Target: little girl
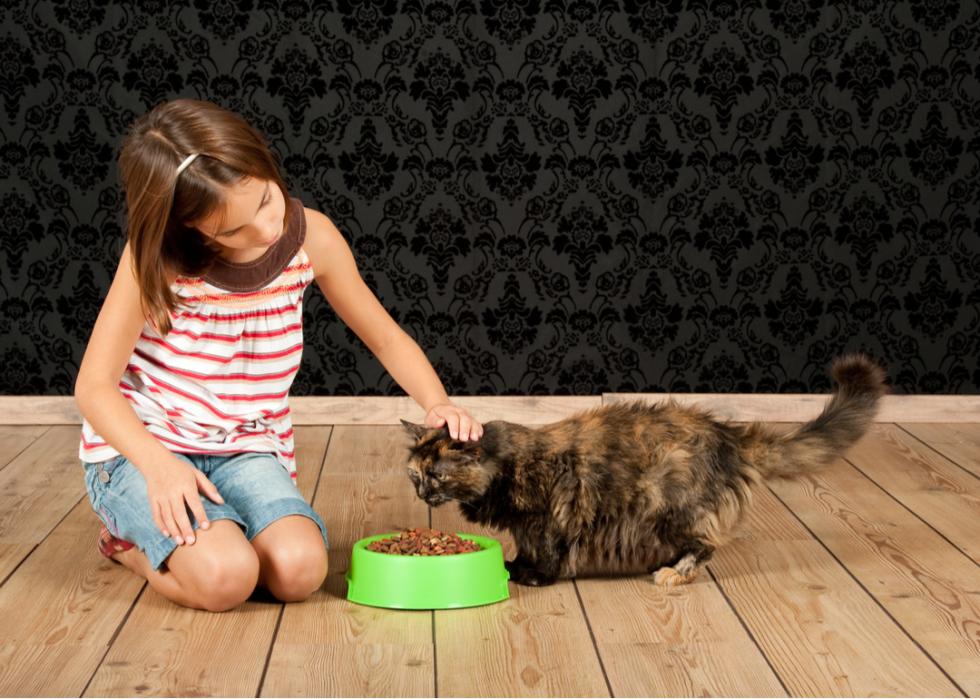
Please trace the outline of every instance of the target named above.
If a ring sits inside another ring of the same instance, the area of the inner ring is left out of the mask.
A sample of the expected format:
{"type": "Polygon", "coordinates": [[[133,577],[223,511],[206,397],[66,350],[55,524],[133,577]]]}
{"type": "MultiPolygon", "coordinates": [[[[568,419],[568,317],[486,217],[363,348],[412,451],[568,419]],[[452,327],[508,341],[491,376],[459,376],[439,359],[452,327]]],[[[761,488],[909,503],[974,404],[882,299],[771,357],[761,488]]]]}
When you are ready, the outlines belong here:
{"type": "Polygon", "coordinates": [[[125,139],[119,161],[127,201],[128,239],[110,289],[95,324],[74,389],[83,419],[80,450],[90,502],[104,524],[97,543],[101,553],[144,577],[162,595],[185,606],[216,611],[231,609],[248,599],[258,584],[282,601],[304,600],[321,586],[326,575],[328,539],[324,523],[297,489],[294,438],[287,397],[302,357],[302,301],[305,289],[314,279],[341,319],[362,339],[398,383],[426,412],[425,425],[447,428],[454,439],[479,439],[483,427],[461,407],[453,405],[421,349],[391,318],[360,277],[345,238],[326,216],[291,198],[262,135],[239,116],[207,102],[185,99],[163,103],[136,120],[125,139]]]}

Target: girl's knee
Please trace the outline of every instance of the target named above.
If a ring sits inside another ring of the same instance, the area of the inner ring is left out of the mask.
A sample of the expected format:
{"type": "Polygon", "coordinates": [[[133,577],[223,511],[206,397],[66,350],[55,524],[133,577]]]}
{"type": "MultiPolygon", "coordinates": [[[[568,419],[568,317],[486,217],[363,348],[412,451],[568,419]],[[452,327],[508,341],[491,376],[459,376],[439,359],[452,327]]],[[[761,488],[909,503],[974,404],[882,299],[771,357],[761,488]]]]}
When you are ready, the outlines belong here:
{"type": "Polygon", "coordinates": [[[271,593],[278,599],[285,602],[301,601],[309,597],[321,587],[326,577],[328,569],[328,559],[324,546],[303,546],[298,543],[278,547],[275,551],[270,553],[268,567],[264,577],[265,583],[271,593]]]}
{"type": "Polygon", "coordinates": [[[257,585],[259,568],[257,556],[237,553],[229,555],[223,554],[210,561],[202,570],[196,581],[196,593],[202,607],[210,611],[225,611],[238,606],[248,600],[257,585]]]}
{"type": "Polygon", "coordinates": [[[257,585],[259,573],[259,563],[257,555],[244,537],[237,538],[212,537],[204,536],[191,546],[178,547],[168,561],[168,565],[190,597],[196,601],[199,607],[211,611],[224,611],[238,606],[249,598],[257,585]]]}

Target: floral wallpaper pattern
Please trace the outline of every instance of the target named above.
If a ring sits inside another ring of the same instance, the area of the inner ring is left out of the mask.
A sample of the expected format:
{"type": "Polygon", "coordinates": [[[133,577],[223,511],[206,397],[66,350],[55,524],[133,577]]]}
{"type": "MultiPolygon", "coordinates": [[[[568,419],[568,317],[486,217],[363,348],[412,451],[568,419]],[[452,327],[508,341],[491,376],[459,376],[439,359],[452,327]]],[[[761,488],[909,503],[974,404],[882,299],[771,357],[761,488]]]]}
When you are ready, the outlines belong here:
{"type": "MultiPolygon", "coordinates": [[[[953,1],[784,0],[483,0],[479,2],[248,0],[110,3],[105,0],[2,2],[0,176],[0,390],[8,394],[70,394],[89,334],[114,274],[125,233],[116,159],[126,125],[160,101],[183,96],[211,100],[241,114],[268,135],[294,196],[331,217],[349,241],[367,284],[428,355],[451,394],[594,394],[607,391],[822,392],[830,389],[826,366],[837,353],[862,348],[884,363],[897,393],[977,393],[980,386],[980,6],[953,1]]],[[[399,395],[400,389],[312,286],[305,302],[306,351],[293,395],[399,395]]]]}

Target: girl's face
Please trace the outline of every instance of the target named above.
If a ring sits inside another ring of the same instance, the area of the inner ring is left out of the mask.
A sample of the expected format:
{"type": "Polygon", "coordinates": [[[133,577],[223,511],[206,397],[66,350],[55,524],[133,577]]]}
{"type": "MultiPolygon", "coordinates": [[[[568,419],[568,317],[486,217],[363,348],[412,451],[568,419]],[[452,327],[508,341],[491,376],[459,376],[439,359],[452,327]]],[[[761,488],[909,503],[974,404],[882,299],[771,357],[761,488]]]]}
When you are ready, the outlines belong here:
{"type": "Polygon", "coordinates": [[[192,225],[212,241],[219,246],[221,256],[231,261],[248,261],[255,258],[279,239],[283,232],[283,218],[285,214],[285,200],[279,188],[271,180],[246,179],[233,188],[226,188],[226,218],[222,229],[218,230],[218,215],[214,213],[192,225]]]}

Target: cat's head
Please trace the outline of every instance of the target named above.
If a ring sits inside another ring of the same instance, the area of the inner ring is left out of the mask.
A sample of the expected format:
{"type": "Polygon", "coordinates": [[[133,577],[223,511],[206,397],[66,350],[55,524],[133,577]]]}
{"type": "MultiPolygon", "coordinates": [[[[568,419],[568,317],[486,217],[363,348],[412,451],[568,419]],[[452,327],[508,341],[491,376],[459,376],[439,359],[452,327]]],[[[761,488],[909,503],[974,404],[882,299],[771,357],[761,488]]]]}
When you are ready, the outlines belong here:
{"type": "Polygon", "coordinates": [[[462,441],[451,438],[446,427],[430,428],[403,420],[402,424],[415,442],[410,446],[407,471],[419,497],[432,506],[438,506],[448,501],[474,502],[484,495],[496,472],[496,467],[491,459],[487,459],[483,442],[486,438],[486,434],[478,441],[462,441]]]}

